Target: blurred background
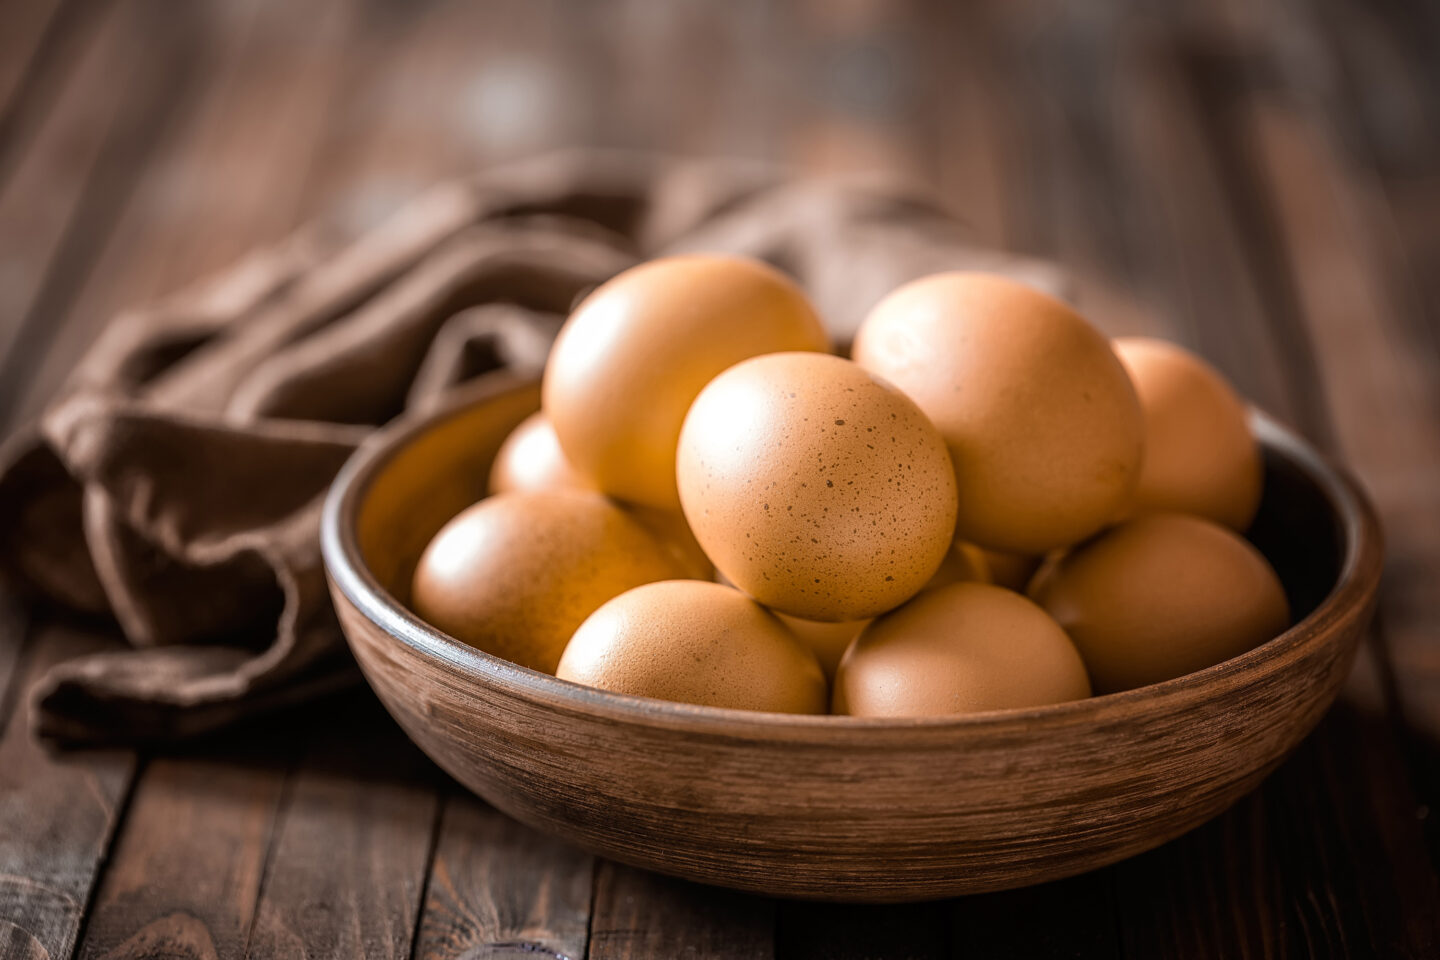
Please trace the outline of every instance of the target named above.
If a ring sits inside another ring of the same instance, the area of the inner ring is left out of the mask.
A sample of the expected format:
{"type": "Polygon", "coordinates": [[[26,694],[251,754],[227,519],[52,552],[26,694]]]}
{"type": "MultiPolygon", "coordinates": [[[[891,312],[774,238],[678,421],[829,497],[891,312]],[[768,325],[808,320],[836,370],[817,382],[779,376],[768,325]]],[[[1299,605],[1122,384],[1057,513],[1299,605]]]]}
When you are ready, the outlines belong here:
{"type": "MultiPolygon", "coordinates": [[[[156,298],[316,219],[347,233],[364,230],[436,181],[557,147],[591,146],[769,160],[803,173],[878,176],[932,195],[970,225],[978,243],[1053,259],[1075,272],[1089,316],[1107,332],[1156,331],[1199,349],[1254,400],[1351,465],[1378,501],[1390,537],[1379,627],[1347,691],[1347,708],[1256,797],[1212,827],[1070,891],[961,907],[871,913],[871,925],[922,957],[931,932],[1061,904],[1088,937],[1124,937],[1128,956],[1237,955],[1259,943],[1424,956],[1439,900],[1431,809],[1440,797],[1440,432],[1440,5],[1413,0],[1223,0],[1134,3],[676,0],[462,2],[379,0],[0,0],[0,433],[31,421],[117,310],[156,298]],[[1260,877],[1273,914],[1250,915],[1248,886],[1225,892],[1235,876],[1260,877]],[[1209,897],[1234,897],[1236,917],[1193,907],[1209,897]],[[1082,922],[1088,910],[1130,918],[1120,926],[1082,922]]],[[[414,757],[382,716],[354,728],[391,746],[360,749],[318,723],[164,756],[126,750],[55,761],[31,743],[21,712],[25,679],[55,659],[45,644],[89,646],[12,613],[0,640],[0,769],[18,771],[0,792],[0,907],[36,901],[4,892],[7,877],[41,877],[64,894],[32,924],[51,955],[113,955],[138,928],[132,891],[150,882],[153,914],[168,917],[167,893],[201,881],[173,864],[189,848],[227,881],[204,922],[225,957],[305,897],[327,857],[387,876],[428,876],[427,852],[483,848],[508,830],[414,757]],[[390,824],[379,854],[365,844],[375,823],[390,824]]],[[[613,869],[591,923],[624,925],[629,895],[693,925],[775,930],[774,906],[697,896],[613,869]]],[[[781,909],[779,952],[805,956],[839,914],[805,906],[781,909]]],[[[357,915],[385,916],[358,887],[334,892],[357,915]]],[[[578,853],[541,847],[526,854],[585,870],[578,853]]],[[[531,863],[512,850],[494,863],[531,863]]]]}

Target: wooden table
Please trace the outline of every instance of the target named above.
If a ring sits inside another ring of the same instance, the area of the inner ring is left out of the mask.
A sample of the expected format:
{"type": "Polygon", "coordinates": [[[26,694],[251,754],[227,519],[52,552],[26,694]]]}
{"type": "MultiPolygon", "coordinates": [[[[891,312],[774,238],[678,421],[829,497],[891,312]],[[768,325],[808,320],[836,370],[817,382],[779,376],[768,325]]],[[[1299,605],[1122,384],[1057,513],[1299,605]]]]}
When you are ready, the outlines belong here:
{"type": "Polygon", "coordinates": [[[1107,330],[1156,329],[1202,350],[1250,396],[1353,466],[1378,501],[1389,531],[1389,565],[1378,622],[1344,699],[1291,761],[1227,815],[1166,847],[1111,868],[1046,887],[934,904],[870,909],[768,901],[692,886],[606,863],[527,831],[457,788],[413,749],[365,693],[181,750],[108,750],[50,755],[28,733],[26,683],[50,662],[115,641],[107,633],[9,606],[0,639],[0,955],[7,957],[970,957],[1440,956],[1440,836],[1433,813],[1440,794],[1440,15],[1422,2],[1343,0],[1108,5],[887,3],[403,2],[396,0],[6,0],[0,7],[0,430],[31,418],[115,310],[165,292],[322,213],[361,228],[434,179],[557,144],[582,143],[759,156],[817,171],[884,170],[935,190],[993,244],[1051,256],[1140,297],[1158,321],[1091,290],[1087,303],[1107,330]]]}

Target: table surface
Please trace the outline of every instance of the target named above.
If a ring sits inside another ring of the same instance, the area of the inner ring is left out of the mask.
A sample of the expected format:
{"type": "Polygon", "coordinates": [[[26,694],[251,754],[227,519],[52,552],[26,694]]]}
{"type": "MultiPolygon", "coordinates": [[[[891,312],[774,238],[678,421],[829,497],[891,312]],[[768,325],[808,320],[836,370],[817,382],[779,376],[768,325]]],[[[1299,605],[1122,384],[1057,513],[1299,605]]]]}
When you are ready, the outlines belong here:
{"type": "Polygon", "coordinates": [[[1376,498],[1388,530],[1388,566],[1378,618],[1343,699],[1291,760],[1226,815],[1165,847],[1102,871],[1043,887],[947,902],[882,908],[778,902],[705,889],[599,861],[518,826],[457,787],[416,752],[365,693],[183,749],[51,753],[29,736],[26,683],[54,661],[115,642],[107,633],[5,606],[0,638],[0,955],[7,957],[932,957],[1440,956],[1440,739],[1440,34],[1435,5],[1354,0],[1132,4],[813,2],[401,2],[397,0],[5,0],[0,3],[0,431],[29,419],[117,309],[159,295],[320,214],[364,227],[433,180],[557,144],[595,144],[764,157],[813,171],[884,170],[934,190],[991,244],[1053,257],[1098,280],[1090,302],[1108,330],[1156,329],[1202,351],[1252,397],[1351,466],[1376,498]],[[1103,292],[1131,290],[1143,311],[1103,292]]]}

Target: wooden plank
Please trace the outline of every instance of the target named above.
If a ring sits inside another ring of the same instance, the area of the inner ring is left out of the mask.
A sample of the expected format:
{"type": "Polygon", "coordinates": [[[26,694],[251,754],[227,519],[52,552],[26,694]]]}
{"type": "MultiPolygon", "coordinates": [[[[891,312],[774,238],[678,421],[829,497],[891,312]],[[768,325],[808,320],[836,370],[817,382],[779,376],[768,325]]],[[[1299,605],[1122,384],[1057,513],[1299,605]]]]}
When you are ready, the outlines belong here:
{"type": "Polygon", "coordinates": [[[67,376],[76,358],[117,311],[158,298],[190,281],[227,266],[255,245],[280,239],[299,223],[303,196],[341,74],[336,61],[343,56],[353,5],[341,0],[303,8],[270,0],[218,0],[210,4],[157,5],[165,26],[184,52],[164,73],[164,82],[180,96],[170,118],[169,135],[145,161],[144,174],[119,203],[111,204],[79,221],[77,248],[52,274],[35,312],[44,322],[31,324],[42,360],[20,372],[15,385],[27,393],[17,409],[17,419],[32,417],[67,376]]]}
{"type": "Polygon", "coordinates": [[[57,327],[56,284],[77,282],[87,253],[106,233],[110,212],[134,183],[175,93],[166,75],[176,53],[179,39],[158,22],[159,12],[147,0],[122,0],[107,7],[75,45],[75,62],[0,192],[0,377],[0,429],[23,398],[30,370],[44,351],[52,331],[57,327]]]}
{"type": "Polygon", "coordinates": [[[593,858],[564,843],[538,834],[515,822],[459,788],[446,799],[415,949],[415,960],[442,960],[462,956],[494,958],[560,957],[577,960],[585,956],[595,864],[593,858]]]}
{"type": "Polygon", "coordinates": [[[678,956],[691,960],[765,960],[775,955],[775,901],[693,884],[605,861],[597,871],[588,960],[672,960],[678,956]]]}
{"type": "Polygon", "coordinates": [[[253,919],[264,860],[287,766],[287,752],[278,736],[265,737],[256,745],[252,730],[238,744],[208,743],[204,756],[160,758],[149,763],[140,778],[89,915],[79,958],[117,958],[137,955],[198,958],[241,958],[253,919]]]}
{"type": "MultiPolygon", "coordinates": [[[[28,705],[20,699],[0,741],[0,918],[11,926],[0,932],[0,941],[17,956],[70,957],[96,873],[110,845],[136,765],[136,755],[130,750],[73,751],[55,756],[33,738],[25,714],[28,705]]],[[[37,629],[20,676],[25,688],[54,663],[102,650],[114,642],[112,637],[71,627],[48,626],[37,629]]]]}
{"type": "Polygon", "coordinates": [[[552,2],[503,0],[485,4],[451,2],[394,7],[354,37],[351,63],[331,109],[325,144],[305,191],[305,212],[355,231],[373,226],[408,200],[442,180],[471,174],[487,165],[578,142],[593,142],[580,132],[598,121],[586,102],[610,96],[583,74],[570,33],[585,11],[552,2]]]}
{"type": "Polygon", "coordinates": [[[267,958],[351,956],[409,958],[440,805],[431,764],[412,746],[368,692],[323,709],[307,750],[286,788],[246,955],[267,958]]]}
{"type": "MultiPolygon", "coordinates": [[[[61,23],[65,0],[34,0],[27,3],[11,3],[0,9],[0,158],[18,152],[20,133],[15,127],[15,116],[18,110],[17,101],[28,99],[27,93],[34,94],[34,87],[44,85],[42,75],[49,73],[40,62],[48,50],[52,55],[49,60],[58,60],[56,48],[64,48],[63,34],[69,33],[73,23],[61,23]]],[[[4,160],[0,159],[0,171],[4,160]]]]}
{"type": "MultiPolygon", "coordinates": [[[[167,758],[146,769],[131,820],[104,879],[81,956],[131,955],[134,951],[173,951],[179,954],[242,956],[253,921],[261,873],[285,768],[259,769],[194,758],[167,758]]],[[[207,30],[197,30],[165,5],[140,6],[139,13],[181,20],[180,32],[131,28],[116,37],[117,56],[155,61],[165,69],[165,37],[182,41],[190,58],[204,59],[208,70],[190,86],[195,115],[208,118],[212,136],[180,137],[142,179],[142,192],[161,205],[174,202],[177,187],[198,191],[192,198],[224,197],[246,216],[259,207],[258,226],[247,235],[239,216],[229,225],[224,242],[239,247],[265,237],[265,223],[296,216],[296,203],[264,203],[266,190],[293,197],[308,174],[307,163],[268,162],[253,155],[279,139],[289,148],[291,161],[319,140],[323,105],[337,79],[334,61],[287,40],[296,14],[276,23],[278,4],[260,11],[210,6],[207,30]],[[231,144],[260,147],[226,152],[232,168],[206,152],[218,127],[231,144]],[[277,120],[276,100],[289,104],[277,117],[296,121],[288,137],[268,136],[277,120]]],[[[106,253],[111,270],[119,259],[138,276],[160,276],[155,286],[185,276],[186,262],[175,250],[211,249],[188,232],[138,228],[135,221],[156,211],[150,206],[139,216],[134,212],[106,253]]],[[[86,250],[102,244],[110,220],[92,207],[116,208],[109,196],[119,189],[113,173],[99,189],[103,196],[78,216],[86,250]]],[[[52,369],[63,372],[87,339],[77,335],[31,345],[50,348],[52,369]]],[[[55,274],[77,285],[88,275],[89,257],[72,255],[55,274]]],[[[321,42],[330,43],[344,24],[335,5],[319,14],[321,42]]],[[[60,327],[51,314],[73,319],[66,298],[52,298],[41,314],[50,330],[60,327]]],[[[82,845],[86,837],[66,829],[58,832],[57,844],[82,845]]],[[[98,69],[86,74],[112,86],[115,78],[98,69]]],[[[144,89],[121,102],[131,113],[144,89]]],[[[41,392],[53,387],[54,379],[30,387],[41,392]]],[[[101,323],[107,314],[97,309],[89,318],[101,323]]],[[[44,155],[33,162],[43,170],[44,155]]]]}

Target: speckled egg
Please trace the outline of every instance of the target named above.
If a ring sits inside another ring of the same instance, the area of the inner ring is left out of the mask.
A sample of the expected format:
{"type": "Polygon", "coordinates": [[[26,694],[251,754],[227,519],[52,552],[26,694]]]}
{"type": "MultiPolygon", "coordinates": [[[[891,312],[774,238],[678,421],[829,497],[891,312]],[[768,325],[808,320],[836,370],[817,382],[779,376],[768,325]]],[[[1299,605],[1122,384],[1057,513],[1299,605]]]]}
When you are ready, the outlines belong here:
{"type": "Polygon", "coordinates": [[[601,606],[578,628],[565,650],[555,674],[560,678],[620,693],[709,706],[787,713],[825,713],[827,683],[816,660],[771,613],[735,589],[718,583],[689,580],[654,583],[632,589],[601,606]]]}
{"type": "Polygon", "coordinates": [[[706,554],[731,582],[767,606],[806,619],[836,622],[863,619],[898,605],[926,585],[951,547],[955,514],[955,481],[944,442],[916,405],[896,389],[848,360],[816,353],[781,353],[752,358],[726,370],[701,391],[685,420],[677,457],[677,476],[684,513],[706,554]]]}
{"type": "Polygon", "coordinates": [[[1263,470],[1259,447],[1249,428],[1245,405],[1222,375],[1196,355],[1176,345],[1150,338],[1121,338],[1114,341],[1114,349],[1128,371],[1139,398],[1145,421],[1146,447],[1133,507],[1138,512],[1178,511],[1200,515],[1239,531],[1247,529],[1257,512],[1262,492],[1263,470]]]}
{"type": "Polygon", "coordinates": [[[555,489],[560,488],[593,489],[592,485],[565,458],[553,429],[543,413],[537,412],[520,423],[504,441],[493,463],[489,478],[489,493],[494,494],[518,491],[555,489]]]}
{"type": "Polygon", "coordinates": [[[1104,337],[1067,305],[1016,281],[986,274],[949,273],[923,278],[898,289],[874,308],[857,333],[852,355],[860,365],[898,386],[918,403],[946,440],[953,458],[959,494],[957,533],[962,539],[990,549],[1033,555],[1082,540],[1123,515],[1139,475],[1144,434],[1140,406],[1127,375],[1104,337]]]}
{"type": "Polygon", "coordinates": [[[549,357],[543,380],[543,405],[569,461],[600,490],[621,500],[669,510],[678,509],[675,475],[675,449],[686,411],[703,386],[723,370],[748,357],[778,351],[829,351],[829,340],[818,317],[799,287],[783,274],[758,261],[729,256],[691,255],[652,260],[619,274],[589,295],[568,318],[549,357]]]}
{"type": "Polygon", "coordinates": [[[1044,611],[1020,594],[987,584],[961,583],[926,591],[898,609],[875,619],[861,632],[843,658],[835,677],[832,708],[833,713],[875,717],[919,717],[1038,706],[1085,698],[1091,693],[1082,659],[1061,627],[1044,611]]]}
{"type": "Polygon", "coordinates": [[[437,533],[420,558],[412,583],[412,607],[420,617],[458,640],[521,665],[552,673],[571,634],[599,606],[632,586],[687,575],[675,556],[638,522],[598,493],[559,490],[505,493],[485,499],[458,514],[437,533]]]}
{"type": "Polygon", "coordinates": [[[1233,531],[1205,519],[1181,514],[1152,514],[1127,521],[1045,565],[1029,588],[1032,596],[1066,629],[1083,656],[1097,693],[1106,693],[1129,689],[1178,677],[1234,657],[1281,633],[1289,623],[1288,603],[1279,578],[1259,551],[1233,531]]]}

